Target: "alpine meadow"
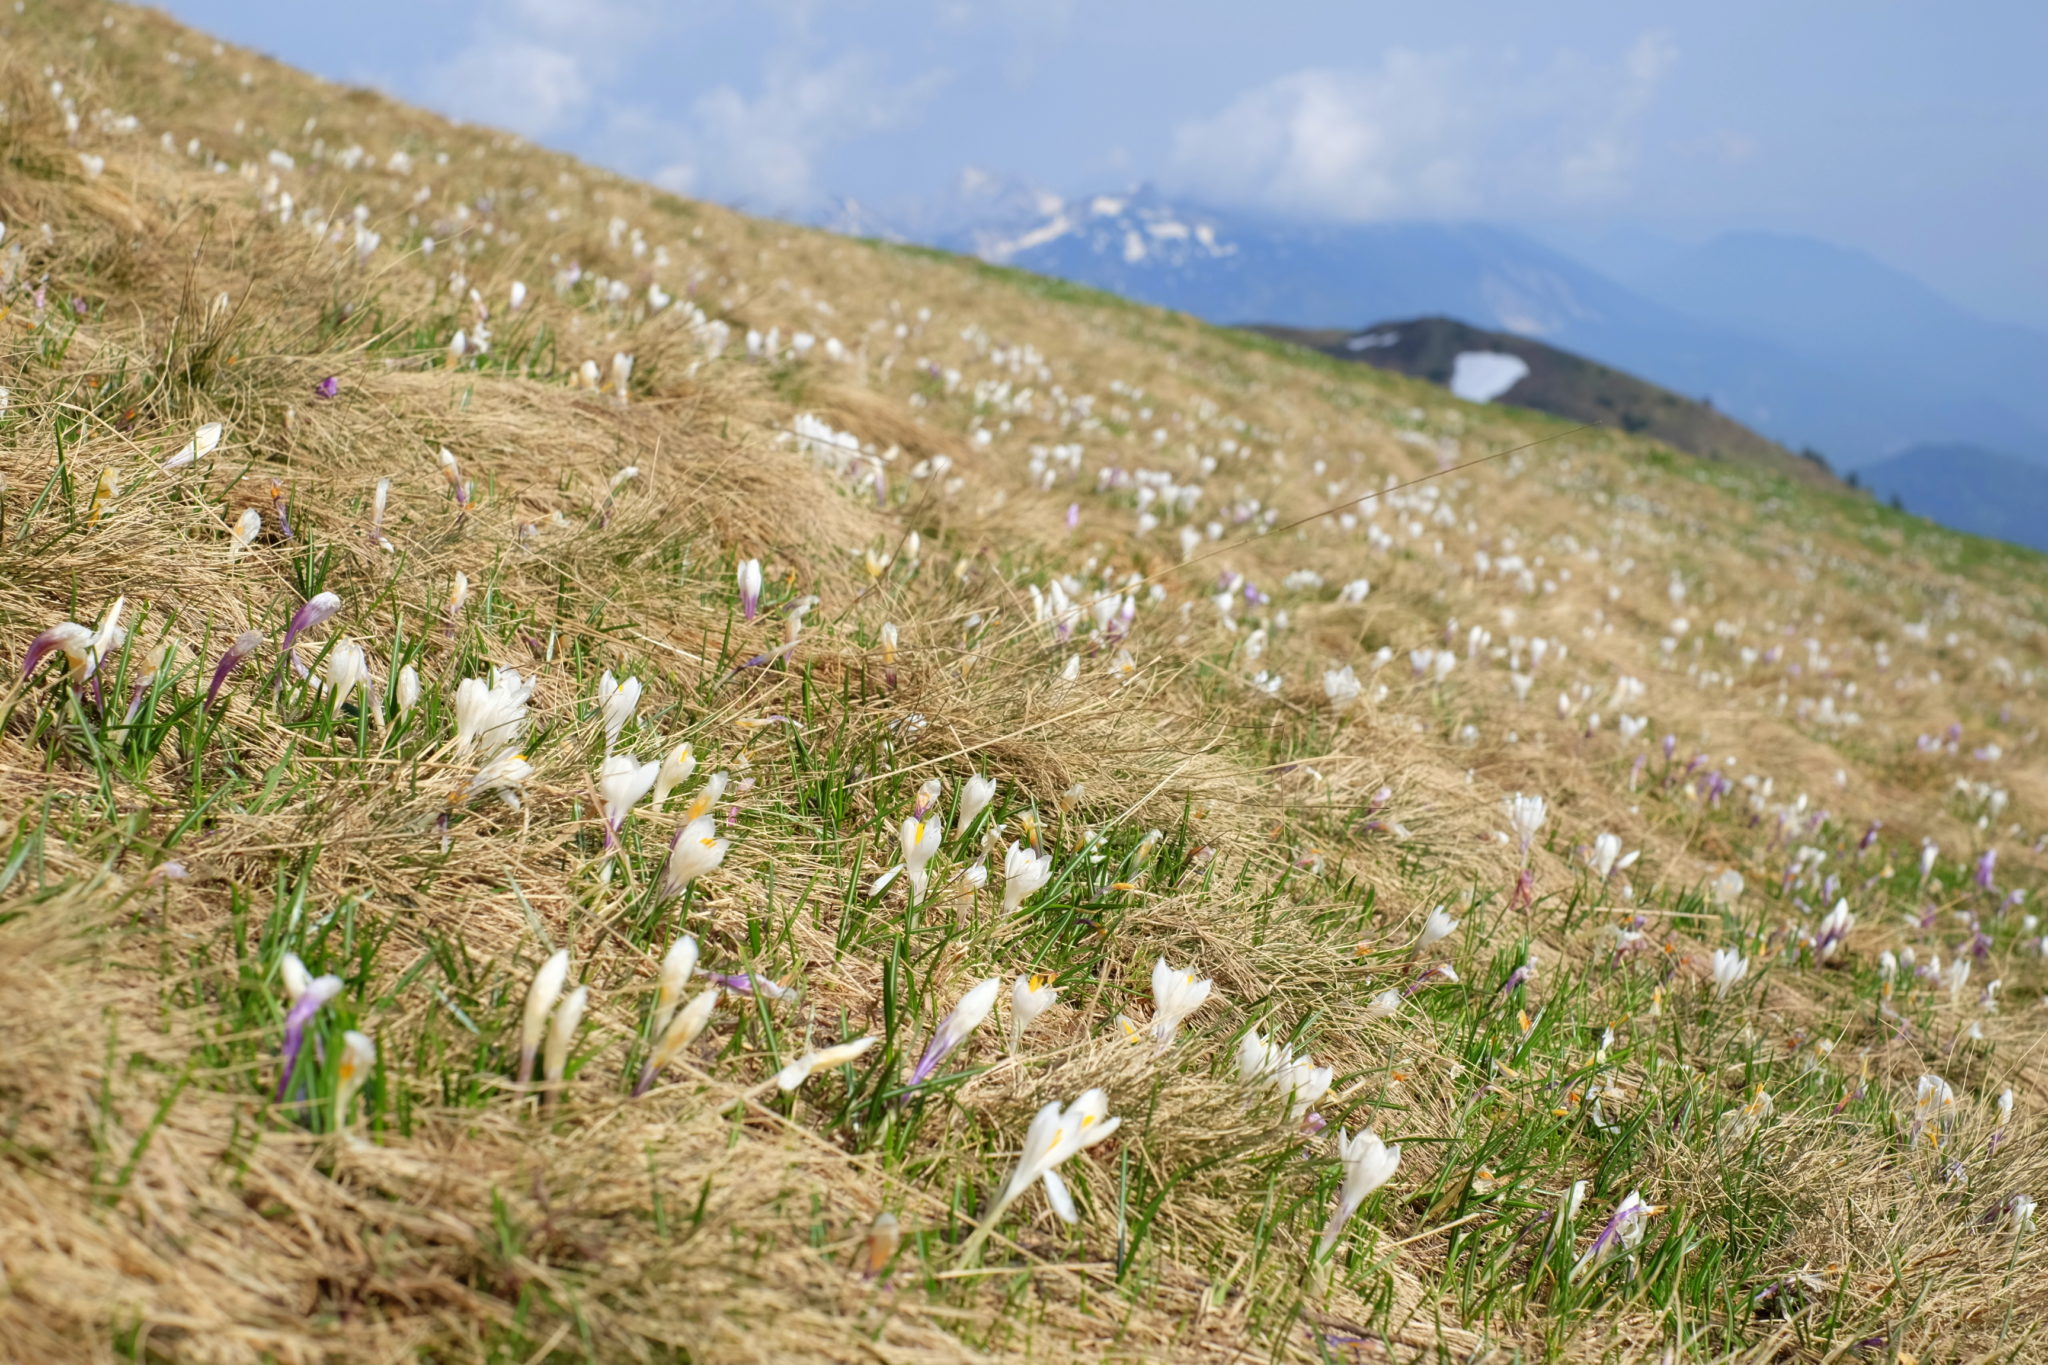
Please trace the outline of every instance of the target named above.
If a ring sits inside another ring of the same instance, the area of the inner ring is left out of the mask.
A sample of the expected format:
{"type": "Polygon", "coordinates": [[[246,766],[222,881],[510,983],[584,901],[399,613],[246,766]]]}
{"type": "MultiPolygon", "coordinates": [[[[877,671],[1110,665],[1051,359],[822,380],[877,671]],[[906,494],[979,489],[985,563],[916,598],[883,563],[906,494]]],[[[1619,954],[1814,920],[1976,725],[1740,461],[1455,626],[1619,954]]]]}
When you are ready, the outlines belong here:
{"type": "Polygon", "coordinates": [[[2026,1362],[2048,1354],[2041,889],[2048,845],[2048,598],[2040,555],[1936,528],[1800,469],[1695,456],[972,260],[747,218],[296,71],[138,8],[47,0],[0,12],[0,991],[0,1359],[43,1362],[1410,1361],[2026,1362]]]}

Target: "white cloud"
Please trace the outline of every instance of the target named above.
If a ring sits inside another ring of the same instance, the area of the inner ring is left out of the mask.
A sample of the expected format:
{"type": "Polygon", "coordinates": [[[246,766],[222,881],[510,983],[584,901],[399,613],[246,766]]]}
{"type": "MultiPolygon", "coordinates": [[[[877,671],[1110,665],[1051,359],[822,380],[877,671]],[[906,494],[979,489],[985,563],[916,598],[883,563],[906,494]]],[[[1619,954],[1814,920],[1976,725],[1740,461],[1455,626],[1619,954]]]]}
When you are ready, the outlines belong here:
{"type": "Polygon", "coordinates": [[[666,23],[660,0],[582,0],[572,7],[543,0],[514,0],[509,4],[489,6],[477,21],[469,45],[426,73],[425,88],[429,100],[459,116],[539,138],[580,123],[601,101],[602,92],[618,73],[626,55],[666,23]]]}
{"type": "Polygon", "coordinates": [[[756,15],[776,36],[751,90],[733,76],[733,62],[714,63],[697,43],[719,16],[709,10],[687,11],[668,0],[500,0],[479,15],[468,46],[426,73],[422,93],[427,102],[466,118],[584,150],[622,172],[645,175],[678,192],[716,197],[761,211],[796,211],[816,204],[820,161],[839,143],[911,123],[945,80],[939,72],[905,80],[867,52],[853,51],[821,65],[808,60],[816,18],[810,0],[779,0],[756,15]],[[662,91],[659,105],[646,98],[652,88],[662,91]]]}
{"type": "Polygon", "coordinates": [[[494,40],[467,48],[436,72],[432,80],[438,103],[466,118],[510,129],[530,137],[540,137],[561,127],[583,112],[591,97],[591,83],[582,62],[573,54],[532,41],[494,40]]]}
{"type": "Polygon", "coordinates": [[[1611,199],[1624,192],[1638,155],[1640,126],[1677,51],[1668,36],[1644,34],[1617,63],[1602,65],[1565,55],[1540,69],[1526,68],[1511,57],[1485,57],[1463,48],[1429,54],[1394,48],[1372,69],[1311,68],[1287,74],[1245,92],[1213,116],[1185,122],[1175,132],[1171,178],[1178,187],[1212,200],[1357,221],[1406,217],[1449,217],[1535,211],[1611,199]]]}
{"type": "Polygon", "coordinates": [[[755,209],[786,210],[809,206],[820,194],[815,175],[820,157],[839,143],[906,124],[919,113],[946,78],[935,72],[907,82],[891,81],[871,60],[855,52],[817,69],[786,60],[772,62],[753,96],[728,83],[706,92],[692,102],[686,118],[670,131],[671,160],[653,175],[656,182],[681,193],[708,194],[755,209]]]}

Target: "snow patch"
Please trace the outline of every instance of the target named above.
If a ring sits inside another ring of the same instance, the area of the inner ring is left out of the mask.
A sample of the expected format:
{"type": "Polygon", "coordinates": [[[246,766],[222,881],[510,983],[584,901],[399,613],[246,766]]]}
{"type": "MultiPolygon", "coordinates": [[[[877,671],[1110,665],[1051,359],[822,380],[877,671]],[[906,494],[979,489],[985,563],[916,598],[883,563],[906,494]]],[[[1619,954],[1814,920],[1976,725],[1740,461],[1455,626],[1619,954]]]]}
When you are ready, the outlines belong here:
{"type": "Polygon", "coordinates": [[[1473,402],[1490,402],[1504,394],[1529,373],[1529,365],[1520,357],[1504,352],[1460,352],[1454,359],[1450,387],[1456,397],[1473,402]]]}
{"type": "Polygon", "coordinates": [[[1353,336],[1345,341],[1346,350],[1358,352],[1370,349],[1393,346],[1399,342],[1399,332],[1392,330],[1382,330],[1353,336]]]}
{"type": "Polygon", "coordinates": [[[1013,239],[988,243],[980,253],[984,258],[998,264],[1006,263],[1020,253],[1056,240],[1074,229],[1075,223],[1061,212],[1050,221],[1013,239]]]}

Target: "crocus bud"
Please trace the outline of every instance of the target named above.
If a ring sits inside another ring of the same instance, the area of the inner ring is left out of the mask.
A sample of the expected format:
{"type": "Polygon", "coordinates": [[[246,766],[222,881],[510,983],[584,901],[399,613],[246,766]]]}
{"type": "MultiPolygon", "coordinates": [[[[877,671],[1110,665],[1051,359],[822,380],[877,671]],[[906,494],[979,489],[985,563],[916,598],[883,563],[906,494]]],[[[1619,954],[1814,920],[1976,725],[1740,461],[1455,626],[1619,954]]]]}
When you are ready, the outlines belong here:
{"type": "Polygon", "coordinates": [[[748,559],[740,562],[737,571],[737,580],[740,594],[743,619],[751,622],[758,613],[760,599],[763,587],[762,571],[759,559],[748,559]]]}
{"type": "Polygon", "coordinates": [[[211,453],[220,443],[224,424],[217,422],[201,425],[196,431],[193,439],[162,463],[161,469],[166,472],[182,468],[211,453]]]}
{"type": "Polygon", "coordinates": [[[231,528],[229,546],[229,557],[231,561],[238,560],[250,547],[261,533],[262,527],[261,513],[252,506],[244,509],[231,528]]]}
{"type": "Polygon", "coordinates": [[[1022,1036],[1042,1014],[1056,1003],[1059,992],[1051,976],[1039,975],[1025,976],[1020,974],[1012,984],[1010,1043],[1013,1052],[1020,1046],[1022,1036]]]}
{"type": "Polygon", "coordinates": [[[523,1014],[517,1078],[522,1085],[530,1081],[538,1054],[546,1021],[563,991],[569,967],[569,956],[566,950],[557,950],[542,965],[533,978],[527,994],[523,1014]]]}
{"type": "Polygon", "coordinates": [[[912,1087],[921,1084],[933,1074],[942,1061],[984,1022],[993,1009],[1001,987],[1000,979],[990,978],[972,988],[941,1021],[910,1078],[912,1087]]]}
{"type": "Polygon", "coordinates": [[[376,1060],[376,1050],[373,1041],[361,1032],[351,1030],[344,1033],[337,1073],[333,1118],[336,1131],[345,1127],[350,1104],[367,1080],[376,1060]]]}
{"type": "Polygon", "coordinates": [[[283,1065],[275,1097],[281,1100],[286,1095],[303,1047],[305,1029],[316,1013],[342,991],[343,983],[338,976],[324,975],[309,982],[290,1007],[285,1016],[282,1049],[283,1065]]]}
{"type": "Polygon", "coordinates": [[[658,1037],[665,1029],[695,970],[699,957],[699,947],[693,935],[683,934],[665,954],[660,970],[658,992],[651,1023],[651,1032],[658,1037]]]}
{"type": "Polygon", "coordinates": [[[956,832],[963,832],[992,801],[997,789],[997,782],[978,773],[972,776],[963,784],[958,800],[956,814],[956,832]]]}
{"type": "Polygon", "coordinates": [[[675,1013],[657,1039],[635,1087],[634,1095],[643,1094],[665,1068],[669,1065],[701,1034],[708,1023],[719,996],[719,988],[714,985],[701,992],[675,1013]]]}
{"type": "Polygon", "coordinates": [[[850,1042],[809,1052],[782,1068],[775,1077],[777,1088],[785,1092],[794,1091],[817,1070],[827,1070],[854,1061],[880,1040],[874,1036],[866,1036],[850,1042]]]}
{"type": "Polygon", "coordinates": [[[691,776],[695,770],[697,761],[692,744],[684,742],[677,745],[662,761],[652,796],[654,807],[658,810],[663,808],[672,790],[691,776]]]}
{"type": "Polygon", "coordinates": [[[333,617],[342,607],[341,599],[334,592],[323,591],[311,598],[296,611],[291,618],[281,648],[288,652],[299,635],[333,617]]]}
{"type": "Polygon", "coordinates": [[[421,685],[418,673],[412,665],[405,665],[400,670],[394,688],[397,714],[401,716],[407,713],[419,700],[421,693],[421,685]]]}
{"type": "Polygon", "coordinates": [[[239,635],[221,657],[214,672],[206,695],[203,709],[210,709],[218,693],[229,675],[261,644],[263,637],[261,632],[251,630],[239,635]]]}
{"type": "Polygon", "coordinates": [[[565,1078],[566,1065],[573,1038],[587,1008],[589,993],[588,986],[579,986],[565,997],[554,1014],[545,1042],[543,1064],[543,1080],[551,1086],[559,1086],[565,1078]]]}

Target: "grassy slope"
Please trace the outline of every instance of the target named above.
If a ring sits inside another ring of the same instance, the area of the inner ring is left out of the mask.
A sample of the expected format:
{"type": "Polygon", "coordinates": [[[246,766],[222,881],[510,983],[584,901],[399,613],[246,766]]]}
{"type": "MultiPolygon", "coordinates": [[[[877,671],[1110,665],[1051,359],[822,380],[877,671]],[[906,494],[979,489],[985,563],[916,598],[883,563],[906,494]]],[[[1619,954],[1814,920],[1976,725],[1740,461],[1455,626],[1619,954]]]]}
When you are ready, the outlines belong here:
{"type": "Polygon", "coordinates": [[[15,1019],[0,1088],[0,1336],[29,1358],[201,1359],[1384,1358],[1386,1354],[1828,1359],[1858,1340],[1936,1360],[2027,1355],[2041,1252],[2002,1226],[2012,1195],[2041,1190],[2038,933],[2004,897],[2040,880],[2041,561],[1823,492],[1443,393],[1023,276],[744,219],[294,73],[137,11],[80,3],[0,16],[2,254],[0,642],[125,601],[128,642],[82,690],[49,665],[0,699],[0,978],[15,1019]],[[619,747],[652,758],[681,741],[735,778],[717,815],[730,855],[678,903],[653,894],[687,792],[631,815],[607,874],[596,789],[605,669],[647,685],[619,747]],[[1039,1103],[1104,1087],[1121,1130],[1065,1168],[1081,1211],[1069,1229],[1031,1192],[972,1266],[962,1246],[1039,1103]],[[651,1095],[629,1099],[661,952],[687,926],[712,968],[791,984],[792,999],[730,1001],[651,1095]],[[901,882],[870,898],[920,781],[997,777],[993,817],[937,855],[936,885],[992,849],[990,890],[906,906],[901,882]],[[455,685],[498,664],[537,676],[524,806],[454,800],[475,766],[451,745],[455,685]],[[342,1134],[322,1104],[275,1100],[286,952],[343,979],[304,1063],[309,1096],[332,1095],[342,1028],[374,1034],[380,1059],[342,1134]],[[565,1087],[543,1108],[508,1082],[528,978],[557,945],[593,994],[565,1087]],[[1063,1001],[1006,1057],[1000,1013],[917,1095],[901,1085],[937,1018],[974,980],[1053,973],[1063,1001]],[[1236,1077],[1234,1044],[1254,1024],[1333,1068],[1321,1137],[1236,1077]],[[1327,1261],[1311,1254],[1339,1183],[1334,1131],[1371,1126],[1404,1149],[1327,1261]],[[277,652],[285,618],[320,589],[345,604],[297,653],[318,674],[341,639],[366,648],[376,688],[335,706],[277,652]],[[702,326],[645,302],[652,281],[734,326],[837,338],[849,358],[708,356],[702,326]],[[1113,1016],[1145,1018],[1159,954],[1216,982],[1169,1053],[1124,1041],[1113,1016]],[[1030,592],[1059,578],[1084,602],[1139,580],[1128,638],[1034,622],[1030,592]],[[797,415],[819,415],[889,455],[881,497],[795,447],[797,415]],[[1053,854],[1054,882],[1006,918],[992,820],[1053,854]],[[1635,1254],[1569,1273],[1629,1189],[1663,1206],[1635,1254]],[[796,1052],[869,1032],[883,1044],[783,1097],[766,1079],[796,1052]],[[1524,906],[1499,800],[1517,790],[1549,797],[1524,906]],[[1972,960],[1968,982],[1879,981],[1881,949],[1972,960]],[[1911,1126],[1915,1077],[1937,1071],[1957,1089],[1937,1144],[1911,1126]],[[209,712],[199,702],[225,641],[253,626],[268,637],[209,712]],[[630,403],[571,386],[577,364],[633,353],[630,403]],[[1148,507],[1121,469],[1201,486],[1192,514],[1148,507]],[[879,1211],[900,1219],[902,1248],[873,1281],[854,1270],[879,1211]],[[1826,965],[1807,942],[1837,894],[1858,925],[1826,965]],[[1582,853],[1606,829],[1644,856],[1603,884],[1582,853]],[[226,423],[218,452],[167,474],[162,459],[206,420],[226,423]],[[742,620],[733,583],[739,557],[765,563],[765,618],[742,620]],[[1706,949],[1748,953],[1750,977],[1715,1000],[1706,949]],[[489,306],[490,353],[447,366],[447,337],[479,321],[489,306]],[[786,602],[818,596],[796,651],[772,662],[786,602]],[[1441,684],[1411,677],[1407,652],[1447,644],[1460,658],[1441,684]],[[1351,663],[1366,696],[1333,712],[1322,674],[1351,663]],[[1366,500],[1371,490],[1535,441],[1517,454],[1366,500]],[[1424,955],[1408,947],[1436,904],[1463,924],[1424,955]],[[1746,1135],[1729,1127],[1762,1086],[1775,1114],[1746,1135]],[[459,507],[435,460],[446,445],[474,489],[459,507]],[[388,681],[407,662],[425,682],[402,716],[388,681]],[[1749,879],[1732,905],[1700,895],[1728,867],[1749,879]],[[251,507],[263,530],[238,558],[228,528],[251,507]],[[1971,861],[1994,846],[1996,892],[1970,885],[1971,861]],[[1177,533],[1214,522],[1190,565],[1177,533]],[[382,237],[358,259],[349,213],[382,237]],[[1998,1140],[1994,1095],[2019,1093],[1998,1140]],[[1923,887],[1919,838],[1943,849],[1923,887]]]}

